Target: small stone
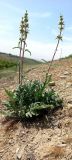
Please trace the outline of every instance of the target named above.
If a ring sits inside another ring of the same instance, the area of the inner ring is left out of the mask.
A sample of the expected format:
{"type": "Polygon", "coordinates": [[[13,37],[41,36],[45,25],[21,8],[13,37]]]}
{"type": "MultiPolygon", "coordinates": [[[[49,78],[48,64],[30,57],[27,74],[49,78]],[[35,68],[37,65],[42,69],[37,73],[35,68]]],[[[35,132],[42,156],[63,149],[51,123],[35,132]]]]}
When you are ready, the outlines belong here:
{"type": "Polygon", "coordinates": [[[20,152],[17,156],[17,160],[21,160],[22,156],[22,154],[20,152]]]}
{"type": "Polygon", "coordinates": [[[28,153],[27,156],[27,160],[36,160],[34,154],[32,153],[28,153]]]}
{"type": "Polygon", "coordinates": [[[53,81],[49,83],[49,86],[55,86],[55,82],[53,81]]]}
{"type": "Polygon", "coordinates": [[[59,77],[62,79],[66,79],[66,76],[62,75],[59,77]]]}
{"type": "Polygon", "coordinates": [[[3,150],[0,150],[0,153],[4,152],[4,148],[3,150]]]}
{"type": "Polygon", "coordinates": [[[25,132],[23,131],[20,133],[25,134],[25,132]]]}
{"type": "Polygon", "coordinates": [[[9,144],[13,143],[12,142],[11,138],[9,141],[9,144]]]}
{"type": "Polygon", "coordinates": [[[16,155],[18,153],[19,149],[18,147],[16,150],[16,155]]]}
{"type": "Polygon", "coordinates": [[[64,143],[60,144],[57,146],[61,147],[65,147],[68,146],[64,143]]]}
{"type": "Polygon", "coordinates": [[[21,160],[24,150],[23,146],[22,148],[17,148],[16,153],[16,160],[21,160]]]}
{"type": "Polygon", "coordinates": [[[68,100],[68,103],[71,104],[72,104],[72,100],[68,100]]]}
{"type": "Polygon", "coordinates": [[[72,86],[72,85],[69,81],[69,83],[67,83],[66,88],[68,88],[72,86]]]}
{"type": "Polygon", "coordinates": [[[69,75],[70,74],[67,70],[66,72],[65,70],[64,75],[69,75]]]}

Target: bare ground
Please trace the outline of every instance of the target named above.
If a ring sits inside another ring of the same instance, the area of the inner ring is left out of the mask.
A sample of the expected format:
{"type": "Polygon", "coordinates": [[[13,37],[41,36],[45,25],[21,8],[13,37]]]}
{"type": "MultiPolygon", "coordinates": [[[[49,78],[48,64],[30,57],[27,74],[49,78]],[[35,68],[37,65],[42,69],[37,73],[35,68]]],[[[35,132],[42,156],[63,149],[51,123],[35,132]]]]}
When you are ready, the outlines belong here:
{"type": "MultiPolygon", "coordinates": [[[[72,59],[67,59],[65,60],[55,61],[52,67],[50,72],[52,75],[52,80],[55,81],[55,86],[53,87],[59,94],[64,100],[65,105],[64,106],[63,110],[59,110],[52,115],[49,116],[44,119],[40,119],[38,122],[38,119],[33,122],[24,122],[22,123],[16,120],[17,121],[10,120],[6,121],[3,115],[0,116],[0,160],[51,160],[72,160],[72,59]]],[[[7,98],[5,94],[3,86],[8,88],[13,89],[17,86],[17,78],[16,76],[13,80],[7,79],[1,79],[0,82],[0,108],[2,111],[2,101],[6,99],[7,98]]],[[[34,69],[27,74],[27,78],[32,79],[36,79],[43,80],[48,69],[48,65],[40,65],[35,69],[34,69]]]]}

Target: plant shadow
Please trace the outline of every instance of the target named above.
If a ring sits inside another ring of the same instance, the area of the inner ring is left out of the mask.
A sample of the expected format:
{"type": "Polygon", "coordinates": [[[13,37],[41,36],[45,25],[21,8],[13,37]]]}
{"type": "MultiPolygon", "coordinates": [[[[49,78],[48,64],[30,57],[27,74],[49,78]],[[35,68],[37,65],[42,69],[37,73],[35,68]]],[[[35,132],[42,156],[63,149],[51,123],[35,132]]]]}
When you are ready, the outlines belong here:
{"type": "MultiPolygon", "coordinates": [[[[32,126],[32,128],[36,128],[37,130],[41,129],[52,128],[54,129],[55,125],[55,121],[57,118],[56,113],[57,115],[57,111],[53,111],[55,112],[51,112],[47,114],[40,115],[40,116],[29,119],[26,119],[22,120],[24,119],[20,119],[13,117],[6,117],[2,122],[2,124],[6,126],[5,130],[6,132],[12,130],[16,130],[18,128],[17,125],[19,123],[21,123],[22,127],[25,128],[30,129],[32,126]]],[[[59,109],[60,113],[62,109],[59,109]]]]}

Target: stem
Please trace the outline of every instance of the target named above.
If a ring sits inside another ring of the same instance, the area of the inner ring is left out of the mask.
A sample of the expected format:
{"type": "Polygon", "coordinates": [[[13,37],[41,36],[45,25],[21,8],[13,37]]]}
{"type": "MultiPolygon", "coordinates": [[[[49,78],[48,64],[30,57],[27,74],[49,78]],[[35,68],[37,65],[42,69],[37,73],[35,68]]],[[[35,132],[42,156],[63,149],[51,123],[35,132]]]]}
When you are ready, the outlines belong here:
{"type": "MultiPolygon", "coordinates": [[[[48,71],[46,74],[46,76],[43,88],[42,87],[42,92],[43,92],[47,84],[50,82],[51,76],[49,76],[49,72],[53,62],[55,56],[59,45],[60,39],[58,39],[56,47],[52,58],[51,62],[49,66],[48,71]]],[[[60,37],[61,35],[61,30],[60,32],[60,37]]]]}
{"type": "MultiPolygon", "coordinates": [[[[60,40],[59,38],[54,52],[54,53],[50,64],[48,70],[48,75],[53,62],[55,56],[59,45],[60,40]]],[[[61,30],[60,32],[60,37],[61,35],[61,30]]]]}
{"type": "Polygon", "coordinates": [[[24,40],[23,47],[23,51],[21,59],[21,84],[22,86],[23,76],[23,66],[24,58],[25,46],[25,42],[24,40]]]}
{"type": "Polygon", "coordinates": [[[21,42],[20,53],[19,58],[20,56],[19,65],[19,84],[21,84],[21,56],[22,44],[22,39],[21,42]]]}

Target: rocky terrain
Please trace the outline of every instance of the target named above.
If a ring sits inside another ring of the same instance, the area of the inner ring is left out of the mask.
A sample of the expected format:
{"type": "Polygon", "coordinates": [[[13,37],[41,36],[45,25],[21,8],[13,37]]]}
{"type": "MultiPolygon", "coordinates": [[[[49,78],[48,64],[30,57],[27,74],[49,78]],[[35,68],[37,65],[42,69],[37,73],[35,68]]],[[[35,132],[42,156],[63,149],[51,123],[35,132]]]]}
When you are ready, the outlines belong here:
{"type": "MultiPolygon", "coordinates": [[[[70,59],[65,59],[57,61],[54,61],[53,65],[50,72],[52,75],[52,80],[56,83],[53,87],[59,95],[63,98],[64,102],[64,107],[62,110],[60,109],[53,114],[54,115],[47,116],[43,119],[38,120],[38,119],[33,122],[24,122],[22,123],[16,120],[16,121],[10,120],[6,121],[3,115],[0,115],[0,160],[72,160],[72,58],[70,59]]],[[[3,110],[2,101],[6,99],[7,98],[4,91],[4,87],[11,88],[9,89],[14,89],[17,85],[17,76],[12,79],[13,80],[7,79],[0,79],[0,110],[3,110]]],[[[28,73],[27,74],[27,79],[36,79],[43,80],[48,69],[48,64],[42,64],[37,66],[37,68],[32,70],[28,73]]]]}

